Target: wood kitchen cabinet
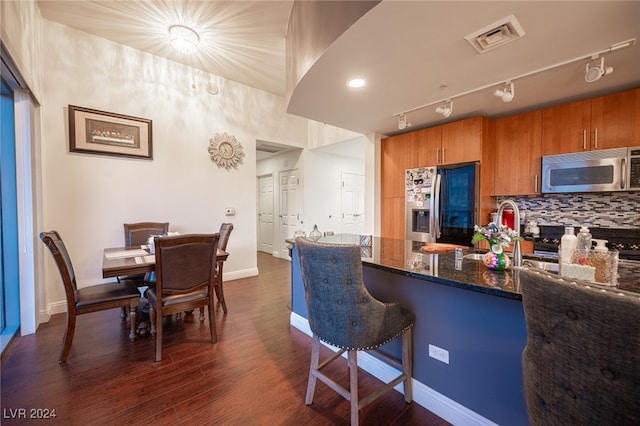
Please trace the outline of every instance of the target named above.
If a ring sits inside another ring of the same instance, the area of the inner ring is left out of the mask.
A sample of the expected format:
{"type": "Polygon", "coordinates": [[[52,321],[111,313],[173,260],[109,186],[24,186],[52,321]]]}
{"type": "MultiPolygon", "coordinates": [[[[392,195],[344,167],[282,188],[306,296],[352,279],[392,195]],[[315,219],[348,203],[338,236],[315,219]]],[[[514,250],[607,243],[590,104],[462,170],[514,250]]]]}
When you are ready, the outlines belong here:
{"type": "Polygon", "coordinates": [[[542,111],[534,111],[528,113],[520,114],[495,120],[495,155],[496,159],[494,167],[494,188],[493,195],[531,195],[540,193],[541,153],[541,129],[542,111]]]}
{"type": "MultiPolygon", "coordinates": [[[[404,178],[406,169],[425,166],[433,166],[480,161],[482,156],[489,152],[482,144],[489,139],[490,123],[485,117],[475,117],[468,119],[414,131],[382,139],[381,148],[381,236],[388,238],[405,239],[404,219],[406,199],[404,178]]],[[[481,168],[481,177],[482,187],[480,197],[480,210],[483,218],[490,211],[495,210],[495,201],[490,199],[489,191],[485,190],[492,181],[493,175],[489,166],[481,168]],[[491,173],[491,177],[485,177],[486,173],[491,173]]],[[[487,165],[492,162],[487,160],[487,165]]],[[[486,159],[482,158],[484,164],[486,159]]]]}
{"type": "Polygon", "coordinates": [[[419,155],[422,166],[444,165],[480,161],[483,136],[483,131],[486,126],[486,118],[479,116],[417,131],[419,155]]]}
{"type": "Polygon", "coordinates": [[[442,125],[442,147],[441,164],[453,164],[480,161],[483,137],[483,131],[485,127],[486,117],[477,116],[472,118],[467,119],[442,125]]]}
{"type": "Polygon", "coordinates": [[[615,148],[637,145],[640,138],[640,88],[547,108],[542,111],[542,155],[551,155],[576,152],[615,148]]]}
{"type": "Polygon", "coordinates": [[[406,198],[405,191],[405,169],[421,166],[418,151],[417,132],[414,131],[382,139],[381,146],[381,236],[387,238],[404,239],[405,233],[404,225],[405,203],[406,198]]]}

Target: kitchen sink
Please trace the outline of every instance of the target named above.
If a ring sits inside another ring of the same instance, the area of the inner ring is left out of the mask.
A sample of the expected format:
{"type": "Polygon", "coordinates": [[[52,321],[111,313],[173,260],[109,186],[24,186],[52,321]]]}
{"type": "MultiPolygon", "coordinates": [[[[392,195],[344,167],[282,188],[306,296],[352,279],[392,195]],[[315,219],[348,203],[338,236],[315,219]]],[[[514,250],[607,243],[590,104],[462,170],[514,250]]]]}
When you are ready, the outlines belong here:
{"type": "MultiPolygon", "coordinates": [[[[530,259],[524,258],[522,264],[523,267],[532,267],[552,272],[558,272],[559,268],[557,263],[543,261],[534,259],[530,259]]],[[[484,256],[484,253],[469,253],[462,258],[466,259],[482,261],[484,256]]]]}
{"type": "Polygon", "coordinates": [[[545,271],[556,272],[556,274],[559,270],[559,265],[556,263],[527,259],[523,259],[522,266],[525,267],[532,267],[545,270],[545,271]]]}
{"type": "Polygon", "coordinates": [[[469,253],[471,254],[464,255],[463,258],[465,259],[478,260],[482,261],[484,257],[484,254],[482,253],[469,253]]]}

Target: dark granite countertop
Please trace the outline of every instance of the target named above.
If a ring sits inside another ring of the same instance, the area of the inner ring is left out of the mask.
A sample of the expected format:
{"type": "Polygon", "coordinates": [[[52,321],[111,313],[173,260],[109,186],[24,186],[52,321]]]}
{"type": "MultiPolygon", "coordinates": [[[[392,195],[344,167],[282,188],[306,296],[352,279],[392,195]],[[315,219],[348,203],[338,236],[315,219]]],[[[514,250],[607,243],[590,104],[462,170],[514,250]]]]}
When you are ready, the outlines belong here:
{"type": "MultiPolygon", "coordinates": [[[[361,248],[363,265],[414,278],[450,286],[512,299],[521,300],[519,277],[520,268],[509,268],[503,271],[493,271],[484,266],[482,261],[470,259],[456,259],[454,252],[434,254],[421,253],[420,248],[424,243],[410,241],[373,237],[371,246],[361,248]]],[[[640,293],[640,262],[620,261],[619,268],[618,289],[640,293]]],[[[339,234],[321,238],[320,242],[339,244],[360,244],[359,235],[351,234],[339,234]]],[[[473,248],[468,248],[462,254],[474,253],[473,248]]],[[[294,239],[289,239],[287,243],[294,244],[294,239]]]]}

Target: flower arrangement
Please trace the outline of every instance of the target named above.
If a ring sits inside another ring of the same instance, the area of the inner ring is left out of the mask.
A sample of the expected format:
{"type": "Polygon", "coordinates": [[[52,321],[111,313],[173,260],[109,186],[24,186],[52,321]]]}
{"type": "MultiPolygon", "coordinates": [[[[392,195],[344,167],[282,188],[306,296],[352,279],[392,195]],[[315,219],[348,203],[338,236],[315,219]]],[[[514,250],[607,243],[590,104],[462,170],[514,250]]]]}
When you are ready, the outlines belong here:
{"type": "Polygon", "coordinates": [[[482,226],[475,225],[474,228],[475,233],[472,239],[472,243],[475,244],[483,240],[488,240],[490,248],[493,253],[500,254],[514,241],[523,241],[524,239],[518,236],[516,232],[503,224],[498,225],[494,222],[490,222],[488,225],[482,226]]]}

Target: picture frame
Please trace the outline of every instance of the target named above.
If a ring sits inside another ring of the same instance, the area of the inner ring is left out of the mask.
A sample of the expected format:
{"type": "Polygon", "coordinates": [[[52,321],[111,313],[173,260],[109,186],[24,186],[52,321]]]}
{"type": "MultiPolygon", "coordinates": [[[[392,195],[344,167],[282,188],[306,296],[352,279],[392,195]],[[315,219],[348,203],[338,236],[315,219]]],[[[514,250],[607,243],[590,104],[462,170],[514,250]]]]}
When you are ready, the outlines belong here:
{"type": "Polygon", "coordinates": [[[76,152],[101,155],[125,157],[152,160],[152,120],[92,109],[77,106],[69,105],[69,140],[70,152],[76,152]]]}

